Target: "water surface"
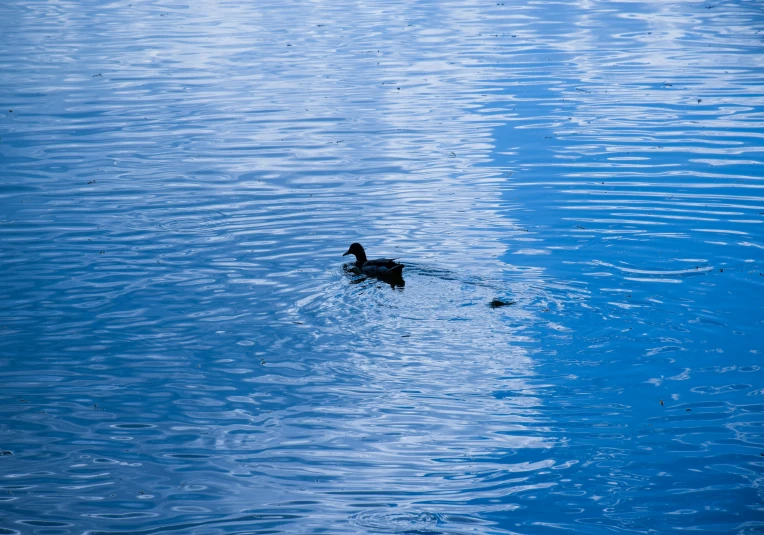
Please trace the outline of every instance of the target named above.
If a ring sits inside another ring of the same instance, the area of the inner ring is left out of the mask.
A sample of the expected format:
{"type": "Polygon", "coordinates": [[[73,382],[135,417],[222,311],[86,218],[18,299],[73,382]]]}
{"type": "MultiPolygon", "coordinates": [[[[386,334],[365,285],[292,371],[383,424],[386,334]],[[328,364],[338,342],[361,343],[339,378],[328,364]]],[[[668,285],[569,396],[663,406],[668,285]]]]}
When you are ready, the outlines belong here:
{"type": "Polygon", "coordinates": [[[762,377],[764,76],[762,2],[427,2],[328,3],[27,0],[0,5],[0,412],[0,534],[472,533],[760,533],[764,528],[764,381],[762,377]],[[356,240],[373,256],[397,256],[406,265],[404,289],[346,274],[341,254],[356,240]],[[492,309],[494,298],[515,304],[492,309]]]}

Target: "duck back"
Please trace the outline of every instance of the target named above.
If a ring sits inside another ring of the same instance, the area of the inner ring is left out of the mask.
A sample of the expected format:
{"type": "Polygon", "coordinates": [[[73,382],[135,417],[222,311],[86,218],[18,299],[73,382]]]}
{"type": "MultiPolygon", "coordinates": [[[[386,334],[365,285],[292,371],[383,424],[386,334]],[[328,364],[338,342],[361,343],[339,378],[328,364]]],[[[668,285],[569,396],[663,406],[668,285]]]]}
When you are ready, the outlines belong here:
{"type": "Polygon", "coordinates": [[[397,263],[392,259],[375,259],[373,260],[368,260],[360,266],[361,270],[364,274],[375,276],[394,275],[400,275],[405,265],[397,263]]]}

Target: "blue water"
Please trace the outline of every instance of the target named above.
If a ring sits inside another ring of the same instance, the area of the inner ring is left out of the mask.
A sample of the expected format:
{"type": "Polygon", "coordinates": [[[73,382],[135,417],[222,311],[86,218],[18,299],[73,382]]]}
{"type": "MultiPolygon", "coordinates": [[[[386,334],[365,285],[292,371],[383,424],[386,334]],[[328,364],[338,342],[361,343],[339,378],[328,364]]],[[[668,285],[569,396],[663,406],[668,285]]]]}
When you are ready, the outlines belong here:
{"type": "Polygon", "coordinates": [[[343,534],[764,533],[764,167],[764,4],[759,0],[712,1],[318,2],[139,0],[5,0],[0,12],[0,535],[131,534],[343,534]],[[373,256],[397,256],[405,265],[405,288],[347,274],[341,254],[356,240],[373,256]],[[495,298],[515,304],[492,308],[495,298]]]}

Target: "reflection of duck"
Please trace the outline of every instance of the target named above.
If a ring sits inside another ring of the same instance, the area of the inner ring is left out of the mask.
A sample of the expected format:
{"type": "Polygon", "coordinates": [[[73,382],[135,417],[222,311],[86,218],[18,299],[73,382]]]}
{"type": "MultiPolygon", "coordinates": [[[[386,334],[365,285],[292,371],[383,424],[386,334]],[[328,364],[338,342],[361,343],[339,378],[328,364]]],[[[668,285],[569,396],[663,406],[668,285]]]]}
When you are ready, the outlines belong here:
{"type": "Polygon", "coordinates": [[[353,254],[356,258],[355,267],[363,274],[371,276],[380,277],[401,276],[404,265],[396,262],[392,259],[387,259],[383,258],[379,259],[368,260],[364,248],[358,243],[353,243],[348,250],[343,256],[353,254]]]}

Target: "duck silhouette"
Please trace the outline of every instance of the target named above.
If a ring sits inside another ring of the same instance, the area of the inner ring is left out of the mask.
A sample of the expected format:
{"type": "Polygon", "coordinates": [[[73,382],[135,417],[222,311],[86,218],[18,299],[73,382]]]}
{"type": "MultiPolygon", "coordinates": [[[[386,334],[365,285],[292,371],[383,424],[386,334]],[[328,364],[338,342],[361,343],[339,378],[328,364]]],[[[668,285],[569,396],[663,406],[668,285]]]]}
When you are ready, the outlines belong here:
{"type": "Polygon", "coordinates": [[[394,286],[403,286],[402,271],[405,265],[395,262],[395,259],[382,258],[369,260],[363,247],[358,243],[352,243],[348,250],[343,256],[354,255],[356,259],[356,263],[350,265],[351,269],[357,273],[381,279],[389,283],[394,286]]]}

